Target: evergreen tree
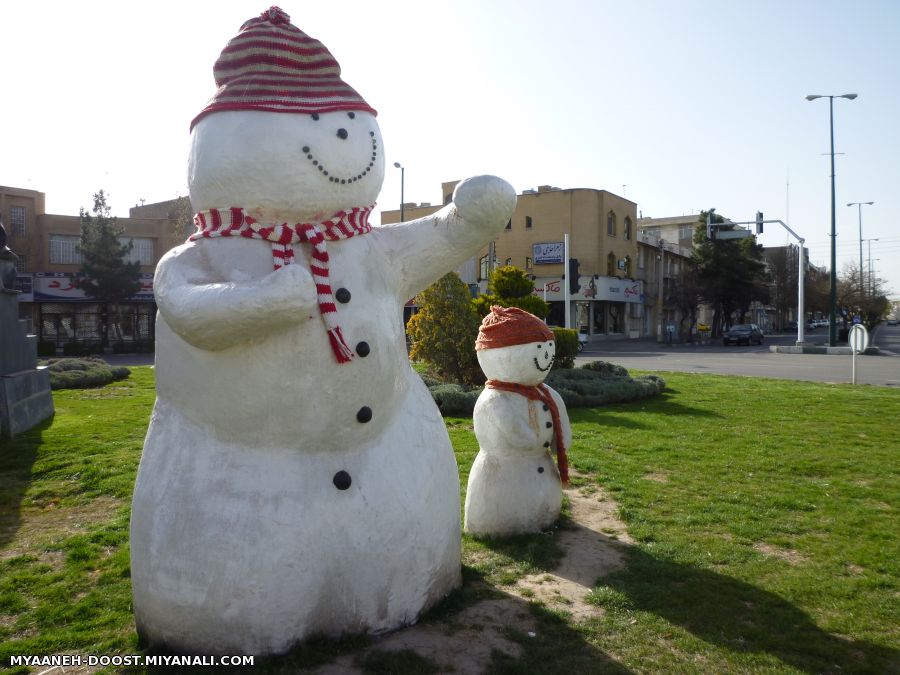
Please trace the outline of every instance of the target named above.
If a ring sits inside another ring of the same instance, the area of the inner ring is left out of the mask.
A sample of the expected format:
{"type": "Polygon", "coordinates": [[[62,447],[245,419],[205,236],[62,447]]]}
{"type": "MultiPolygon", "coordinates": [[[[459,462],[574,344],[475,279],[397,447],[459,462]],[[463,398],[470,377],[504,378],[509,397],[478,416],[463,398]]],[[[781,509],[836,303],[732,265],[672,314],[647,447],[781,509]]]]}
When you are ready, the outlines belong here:
{"type": "Polygon", "coordinates": [[[93,195],[93,216],[84,209],[80,209],[81,237],[78,249],[82,257],[81,275],[75,285],[102,305],[102,318],[101,334],[103,347],[107,344],[109,306],[123,303],[140,290],[140,265],[137,261],[129,262],[125,261],[132,249],[132,241],[124,244],[120,239],[124,229],[118,225],[116,218],[110,216],[110,210],[104,190],[93,195]]]}
{"type": "MultiPolygon", "coordinates": [[[[713,223],[724,223],[725,219],[712,210],[701,212],[699,221],[705,226],[695,228],[694,245],[692,261],[697,271],[697,279],[703,300],[714,307],[713,334],[718,337],[722,328],[742,319],[754,301],[767,302],[769,298],[770,279],[765,265],[762,246],[757,244],[754,236],[737,239],[709,239],[705,228],[708,213],[713,223]]],[[[716,229],[721,232],[734,229],[724,225],[716,229]]]]}
{"type": "Polygon", "coordinates": [[[472,308],[471,295],[468,288],[454,271],[443,277],[417,296],[418,312],[408,321],[407,328],[412,344],[410,355],[412,359],[424,361],[441,378],[461,384],[483,384],[484,376],[477,361],[475,343],[481,321],[472,308]]]}
{"type": "Polygon", "coordinates": [[[473,300],[473,306],[478,315],[482,317],[487,315],[490,311],[491,306],[516,307],[531,313],[542,319],[546,317],[549,312],[549,305],[542,299],[534,295],[534,283],[522,270],[512,265],[500,267],[493,271],[489,279],[488,287],[489,293],[473,300]]]}

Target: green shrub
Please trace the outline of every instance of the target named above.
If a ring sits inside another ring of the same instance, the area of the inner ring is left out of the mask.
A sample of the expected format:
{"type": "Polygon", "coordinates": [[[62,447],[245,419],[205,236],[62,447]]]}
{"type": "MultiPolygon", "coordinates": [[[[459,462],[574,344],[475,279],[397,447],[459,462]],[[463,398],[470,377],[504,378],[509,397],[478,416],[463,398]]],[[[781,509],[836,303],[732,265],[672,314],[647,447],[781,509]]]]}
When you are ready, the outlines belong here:
{"type": "Polygon", "coordinates": [[[457,384],[442,384],[428,388],[443,416],[458,416],[462,415],[467,416],[472,415],[476,401],[482,389],[469,389],[457,384]]]}
{"type": "Polygon", "coordinates": [[[38,341],[37,348],[37,355],[40,357],[50,357],[55,356],[56,352],[56,346],[55,342],[51,341],[38,341]]]}
{"type": "Polygon", "coordinates": [[[50,377],[51,389],[89,388],[103,386],[111,382],[127,378],[130,374],[130,369],[120,366],[110,366],[101,359],[95,358],[72,358],[46,359],[40,363],[46,366],[50,377]]]}
{"type": "Polygon", "coordinates": [[[84,342],[78,342],[64,343],[62,351],[64,356],[86,356],[99,353],[103,350],[100,341],[86,341],[84,342]]]}
{"type": "Polygon", "coordinates": [[[626,369],[612,364],[598,365],[604,363],[598,361],[591,364],[591,368],[553,370],[547,378],[546,383],[560,394],[568,407],[594,407],[611,403],[632,401],[657,395],[665,389],[665,380],[655,375],[650,375],[633,378],[629,377],[626,369]]]}
{"type": "Polygon", "coordinates": [[[417,296],[418,312],[407,322],[407,331],[412,344],[409,358],[427,363],[430,370],[445,379],[468,384],[484,383],[484,377],[476,359],[475,345],[480,323],[479,318],[471,308],[471,296],[468,286],[462,282],[458,274],[451,272],[440,279],[417,296]]]}
{"type": "Polygon", "coordinates": [[[588,370],[597,373],[603,377],[628,377],[628,370],[622,366],[608,362],[598,360],[582,365],[580,369],[588,370]]]}
{"type": "MultiPolygon", "coordinates": [[[[558,392],[568,408],[593,407],[613,403],[637,400],[658,395],[666,388],[665,379],[655,375],[647,375],[631,378],[626,368],[606,362],[596,361],[577,369],[559,369],[551,371],[546,380],[546,384],[558,392]]],[[[468,416],[473,413],[475,404],[483,388],[441,382],[423,373],[422,377],[443,416],[468,416]]]]}
{"type": "Polygon", "coordinates": [[[443,384],[441,380],[430,375],[426,373],[419,373],[420,377],[428,388],[429,388],[443,384]]]}
{"type": "Polygon", "coordinates": [[[578,353],[579,342],[578,341],[578,333],[576,329],[557,328],[553,328],[556,351],[553,369],[569,369],[574,368],[574,360],[578,353]]]}

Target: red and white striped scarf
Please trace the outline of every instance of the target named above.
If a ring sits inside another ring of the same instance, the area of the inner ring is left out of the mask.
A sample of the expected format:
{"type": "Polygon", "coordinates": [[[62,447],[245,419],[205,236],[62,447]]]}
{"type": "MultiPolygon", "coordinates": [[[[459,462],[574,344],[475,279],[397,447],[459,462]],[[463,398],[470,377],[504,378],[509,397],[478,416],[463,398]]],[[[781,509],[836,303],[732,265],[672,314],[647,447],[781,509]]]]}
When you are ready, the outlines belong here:
{"type": "Polygon", "coordinates": [[[310,243],[310,270],[316,285],[320,314],[326,326],[331,347],[339,364],[348,362],[355,356],[345,341],[337,321],[337,311],[329,279],[329,256],[324,242],[348,239],[356,235],[369,233],[371,229],[368,219],[374,205],[339,212],[327,220],[313,223],[261,225],[240,208],[214,209],[199,212],[193,217],[197,231],[189,237],[190,242],[205,238],[234,236],[271,241],[274,271],[294,262],[293,243],[310,243]]]}
{"type": "Polygon", "coordinates": [[[568,473],[567,450],[564,443],[562,425],[558,407],[548,387],[544,384],[540,384],[533,386],[507,382],[498,380],[489,379],[485,384],[486,388],[516,393],[521,395],[532,401],[539,401],[546,405],[550,412],[553,425],[556,444],[557,465],[563,485],[568,485],[569,477],[568,473]]]}

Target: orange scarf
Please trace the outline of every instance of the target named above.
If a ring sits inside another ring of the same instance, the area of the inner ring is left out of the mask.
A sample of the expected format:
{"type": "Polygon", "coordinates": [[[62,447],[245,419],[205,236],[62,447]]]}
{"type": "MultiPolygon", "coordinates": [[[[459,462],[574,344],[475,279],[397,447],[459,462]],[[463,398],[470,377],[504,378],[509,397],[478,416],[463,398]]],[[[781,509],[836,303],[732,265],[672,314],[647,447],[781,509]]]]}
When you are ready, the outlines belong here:
{"type": "Polygon", "coordinates": [[[505,382],[498,380],[489,380],[484,384],[488,388],[520,394],[533,401],[540,401],[549,408],[554,428],[558,469],[563,485],[568,485],[568,469],[566,449],[563,438],[563,432],[558,407],[547,386],[543,384],[531,386],[505,382]]]}

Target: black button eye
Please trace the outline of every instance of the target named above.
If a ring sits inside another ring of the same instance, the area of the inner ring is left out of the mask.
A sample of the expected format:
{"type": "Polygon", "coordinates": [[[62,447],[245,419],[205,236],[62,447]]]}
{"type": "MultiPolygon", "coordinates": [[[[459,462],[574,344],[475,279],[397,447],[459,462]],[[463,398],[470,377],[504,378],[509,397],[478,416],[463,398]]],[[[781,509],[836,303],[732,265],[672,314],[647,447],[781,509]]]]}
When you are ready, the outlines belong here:
{"type": "Polygon", "coordinates": [[[311,117],[314,121],[318,121],[319,119],[319,114],[317,113],[313,113],[312,115],[311,113],[311,117]]]}
{"type": "Polygon", "coordinates": [[[348,133],[346,129],[342,128],[339,128],[337,132],[337,136],[342,139],[346,139],[348,137],[348,133]]]}
{"type": "Polygon", "coordinates": [[[350,119],[354,119],[355,117],[355,113],[353,112],[348,112],[347,114],[350,119]]]}

